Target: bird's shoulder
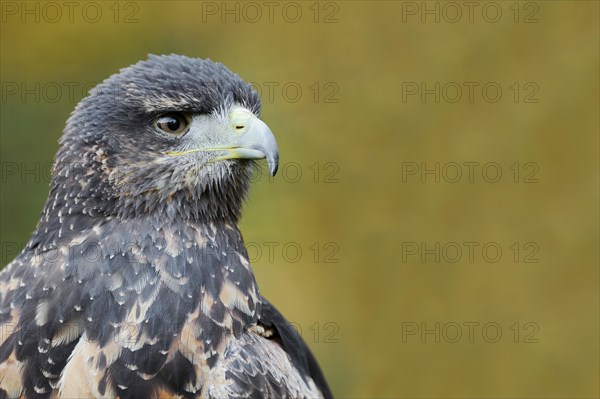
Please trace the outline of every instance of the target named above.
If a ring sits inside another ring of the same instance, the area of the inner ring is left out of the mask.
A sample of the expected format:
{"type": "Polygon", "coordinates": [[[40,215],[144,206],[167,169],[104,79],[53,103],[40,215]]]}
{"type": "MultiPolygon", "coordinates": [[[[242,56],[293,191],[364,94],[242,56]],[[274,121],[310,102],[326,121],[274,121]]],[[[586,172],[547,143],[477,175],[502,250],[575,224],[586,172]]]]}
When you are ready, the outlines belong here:
{"type": "Polygon", "coordinates": [[[332,398],[331,392],[316,360],[305,342],[297,331],[269,301],[261,297],[261,310],[258,323],[249,329],[250,333],[249,343],[243,340],[235,345],[239,352],[236,356],[235,367],[231,367],[232,374],[238,369],[237,378],[242,379],[256,374],[250,363],[243,360],[248,357],[262,365],[280,365],[264,372],[268,378],[262,393],[269,397],[275,396],[294,397],[317,397],[332,398]],[[280,381],[279,385],[273,381],[280,381]]]}

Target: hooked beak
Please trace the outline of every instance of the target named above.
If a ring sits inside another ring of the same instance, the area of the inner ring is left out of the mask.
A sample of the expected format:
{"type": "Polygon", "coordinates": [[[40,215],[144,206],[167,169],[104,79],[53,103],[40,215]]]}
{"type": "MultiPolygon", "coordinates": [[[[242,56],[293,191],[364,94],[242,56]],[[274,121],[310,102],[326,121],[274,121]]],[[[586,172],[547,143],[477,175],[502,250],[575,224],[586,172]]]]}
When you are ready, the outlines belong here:
{"type": "Polygon", "coordinates": [[[278,169],[279,157],[278,146],[275,138],[269,127],[261,120],[257,118],[253,118],[248,129],[237,141],[234,147],[227,149],[228,154],[218,158],[221,159],[267,159],[269,169],[271,176],[275,175],[278,169]]]}

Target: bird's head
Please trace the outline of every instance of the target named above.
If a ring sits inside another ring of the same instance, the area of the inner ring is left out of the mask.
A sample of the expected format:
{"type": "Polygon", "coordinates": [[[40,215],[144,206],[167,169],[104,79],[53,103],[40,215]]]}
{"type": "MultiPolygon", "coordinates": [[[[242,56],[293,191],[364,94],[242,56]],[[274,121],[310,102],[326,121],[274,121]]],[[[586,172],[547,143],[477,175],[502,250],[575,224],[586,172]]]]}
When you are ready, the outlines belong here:
{"type": "Polygon", "coordinates": [[[237,220],[256,160],[266,158],[271,174],[276,174],[279,154],[276,141],[269,127],[259,118],[260,98],[250,85],[220,63],[174,55],[152,56],[111,76],[91,91],[89,96],[80,102],[68,121],[57,157],[53,179],[53,189],[69,200],[66,206],[81,210],[86,214],[123,217],[164,212],[168,215],[209,219],[223,218],[237,220]]]}

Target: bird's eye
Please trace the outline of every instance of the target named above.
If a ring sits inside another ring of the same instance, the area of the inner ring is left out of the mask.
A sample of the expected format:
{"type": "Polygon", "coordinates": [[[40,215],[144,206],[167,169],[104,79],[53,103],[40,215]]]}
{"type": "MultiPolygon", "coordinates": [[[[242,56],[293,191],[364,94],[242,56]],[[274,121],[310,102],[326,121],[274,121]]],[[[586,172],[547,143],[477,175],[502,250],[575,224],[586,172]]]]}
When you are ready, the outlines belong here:
{"type": "Polygon", "coordinates": [[[182,113],[170,112],[162,115],[157,118],[155,124],[158,128],[164,132],[175,135],[180,135],[186,131],[188,127],[189,123],[189,119],[182,113]]]}

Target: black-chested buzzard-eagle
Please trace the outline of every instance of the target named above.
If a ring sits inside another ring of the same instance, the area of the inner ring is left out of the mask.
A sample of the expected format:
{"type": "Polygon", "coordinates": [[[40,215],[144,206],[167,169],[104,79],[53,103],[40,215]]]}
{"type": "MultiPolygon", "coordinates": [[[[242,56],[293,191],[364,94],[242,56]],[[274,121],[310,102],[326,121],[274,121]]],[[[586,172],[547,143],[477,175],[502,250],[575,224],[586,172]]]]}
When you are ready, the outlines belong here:
{"type": "Polygon", "coordinates": [[[152,56],[108,78],[83,99],[68,120],[55,161],[50,192],[36,230],[21,254],[0,272],[0,398],[96,398],[103,397],[136,398],[331,397],[325,379],[305,343],[280,313],[260,294],[237,223],[256,159],[266,158],[272,175],[278,168],[278,147],[271,130],[259,119],[260,99],[254,89],[220,63],[172,55],[152,56]]]}

